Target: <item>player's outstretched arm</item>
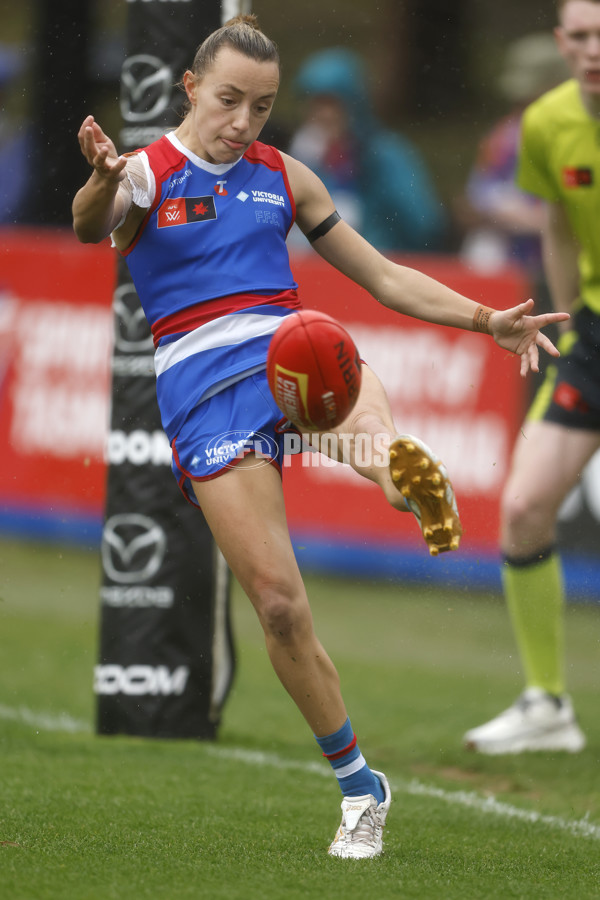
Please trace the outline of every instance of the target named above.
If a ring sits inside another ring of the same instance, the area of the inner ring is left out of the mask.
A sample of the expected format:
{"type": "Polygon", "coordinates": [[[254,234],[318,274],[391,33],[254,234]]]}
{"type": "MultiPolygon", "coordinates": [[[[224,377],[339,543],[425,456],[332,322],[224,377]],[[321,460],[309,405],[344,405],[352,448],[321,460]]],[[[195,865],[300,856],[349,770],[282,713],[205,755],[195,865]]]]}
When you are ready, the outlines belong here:
{"type": "MultiPolygon", "coordinates": [[[[530,370],[539,371],[539,346],[555,357],[560,354],[547,336],[539,330],[550,324],[567,320],[569,314],[561,312],[532,316],[533,301],[529,300],[511,309],[502,311],[485,308],[418,270],[398,264],[382,255],[341,219],[313,242],[314,249],[329,263],[365,289],[382,304],[395,311],[425,321],[471,331],[481,331],[491,334],[499,345],[521,356],[521,374],[525,375],[530,370]]],[[[284,157],[297,207],[297,221],[306,234],[330,216],[334,204],[320,179],[306,167],[289,157],[284,157]]]]}
{"type": "Polygon", "coordinates": [[[477,302],[454,291],[445,285],[416,270],[395,263],[383,257],[343,222],[339,222],[327,235],[315,243],[315,249],[327,260],[367,290],[384,305],[400,313],[437,324],[491,334],[498,345],[521,356],[521,374],[526,375],[528,371],[539,372],[539,347],[553,356],[558,356],[559,352],[550,339],[540,330],[548,325],[568,320],[569,316],[565,311],[532,316],[533,299],[507,310],[495,310],[480,306],[477,302]]]}
{"type": "Polygon", "coordinates": [[[78,133],[80,149],[94,171],[86,183],[76,194],[72,205],[74,231],[80,241],[97,243],[107,237],[120,221],[125,210],[126,197],[119,193],[119,186],[125,177],[126,158],[118,155],[114,144],[97,123],[92,116],[87,116],[78,133]]]}

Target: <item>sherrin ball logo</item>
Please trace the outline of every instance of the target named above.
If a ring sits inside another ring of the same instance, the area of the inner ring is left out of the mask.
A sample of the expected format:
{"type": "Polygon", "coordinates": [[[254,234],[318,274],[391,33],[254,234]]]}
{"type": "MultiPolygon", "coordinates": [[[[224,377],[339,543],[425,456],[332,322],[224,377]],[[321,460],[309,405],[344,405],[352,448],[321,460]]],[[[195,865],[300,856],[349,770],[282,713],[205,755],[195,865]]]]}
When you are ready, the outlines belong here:
{"type": "Polygon", "coordinates": [[[267,361],[267,375],[270,388],[280,409],[297,427],[307,431],[323,431],[341,424],[351,412],[358,398],[361,382],[361,369],[358,351],[349,333],[338,321],[324,313],[313,311],[303,311],[287,315],[271,340],[267,361]]]}

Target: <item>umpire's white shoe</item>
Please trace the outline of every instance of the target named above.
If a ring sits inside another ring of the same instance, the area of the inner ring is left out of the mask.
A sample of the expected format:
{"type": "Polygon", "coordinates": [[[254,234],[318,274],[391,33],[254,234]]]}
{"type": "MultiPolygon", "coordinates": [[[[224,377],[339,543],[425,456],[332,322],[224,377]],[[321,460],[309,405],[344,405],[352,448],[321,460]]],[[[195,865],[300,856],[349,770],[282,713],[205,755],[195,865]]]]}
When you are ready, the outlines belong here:
{"type": "Polygon", "coordinates": [[[463,738],[466,748],[490,755],[513,754],[530,751],[557,751],[578,752],[584,748],[586,739],[577,723],[570,698],[566,695],[555,696],[535,687],[526,690],[513,705],[495,718],[484,724],[467,732],[463,738]]]}
{"type": "Polygon", "coordinates": [[[391,442],[389,452],[389,467],[392,480],[405,499],[407,505],[417,518],[431,555],[436,557],[439,553],[458,549],[462,532],[454,492],[446,469],[439,459],[424,442],[411,435],[397,435],[391,442]]]}
{"type": "Polygon", "coordinates": [[[384,790],[384,799],[379,805],[372,794],[355,797],[344,797],[341,805],[342,813],[342,820],[334,839],[328,850],[329,855],[342,858],[364,859],[376,857],[382,853],[383,845],[382,835],[391,802],[391,794],[388,782],[383,773],[373,770],[373,774],[378,777],[384,790]]]}

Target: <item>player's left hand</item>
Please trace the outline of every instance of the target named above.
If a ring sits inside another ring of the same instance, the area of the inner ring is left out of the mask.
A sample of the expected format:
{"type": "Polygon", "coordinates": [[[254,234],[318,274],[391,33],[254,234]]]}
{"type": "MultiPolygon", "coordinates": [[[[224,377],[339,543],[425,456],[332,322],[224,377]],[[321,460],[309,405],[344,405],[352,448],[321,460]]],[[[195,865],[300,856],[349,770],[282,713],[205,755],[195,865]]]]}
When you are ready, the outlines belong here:
{"type": "Polygon", "coordinates": [[[557,357],[561,354],[550,339],[539,330],[548,325],[568,320],[570,315],[564,312],[548,313],[535,316],[530,315],[534,306],[534,301],[530,299],[510,309],[495,311],[490,318],[489,326],[492,335],[497,344],[521,357],[520,373],[523,377],[530,371],[539,372],[539,346],[552,356],[557,357]]]}

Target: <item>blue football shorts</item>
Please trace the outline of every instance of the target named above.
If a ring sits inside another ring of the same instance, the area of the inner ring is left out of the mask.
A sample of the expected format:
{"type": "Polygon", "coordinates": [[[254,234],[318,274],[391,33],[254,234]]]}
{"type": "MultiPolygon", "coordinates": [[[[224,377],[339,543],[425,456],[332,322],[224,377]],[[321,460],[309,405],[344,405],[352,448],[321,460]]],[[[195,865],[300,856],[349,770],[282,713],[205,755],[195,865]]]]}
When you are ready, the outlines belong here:
{"type": "Polygon", "coordinates": [[[542,420],[573,428],[588,430],[600,430],[600,317],[585,306],[572,316],[573,328],[559,340],[560,357],[547,366],[545,377],[534,399],[528,415],[529,420],[542,420]]]}
{"type": "Polygon", "coordinates": [[[192,482],[215,478],[229,471],[248,453],[254,452],[257,465],[273,464],[281,471],[284,452],[301,452],[301,440],[294,426],[283,415],[270,392],[265,369],[243,378],[198,404],[188,416],[182,428],[172,442],[172,470],[185,497],[195,505],[199,505],[193,490],[192,482]]]}

